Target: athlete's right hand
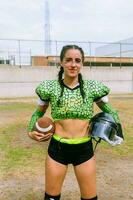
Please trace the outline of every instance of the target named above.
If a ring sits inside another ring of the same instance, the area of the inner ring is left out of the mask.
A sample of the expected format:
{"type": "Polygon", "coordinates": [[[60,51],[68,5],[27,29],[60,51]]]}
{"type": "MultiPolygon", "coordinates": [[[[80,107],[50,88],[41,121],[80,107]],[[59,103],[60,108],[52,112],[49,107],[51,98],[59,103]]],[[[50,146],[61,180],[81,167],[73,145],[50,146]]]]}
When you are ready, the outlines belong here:
{"type": "Polygon", "coordinates": [[[46,134],[40,133],[36,131],[31,131],[33,132],[28,132],[29,137],[39,142],[44,141],[46,141],[50,139],[53,134],[54,133],[48,133],[46,134]]]}

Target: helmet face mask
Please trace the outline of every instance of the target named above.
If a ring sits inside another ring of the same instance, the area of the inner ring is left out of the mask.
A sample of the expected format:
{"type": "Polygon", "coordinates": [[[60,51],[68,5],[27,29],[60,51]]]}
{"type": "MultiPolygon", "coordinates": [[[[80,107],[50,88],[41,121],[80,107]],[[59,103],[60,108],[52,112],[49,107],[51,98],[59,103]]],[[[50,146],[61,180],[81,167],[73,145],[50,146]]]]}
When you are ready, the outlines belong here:
{"type": "MultiPolygon", "coordinates": [[[[120,140],[118,143],[116,142],[117,130],[117,125],[115,121],[111,115],[107,113],[102,112],[97,114],[96,114],[92,119],[90,123],[90,133],[94,139],[99,138],[107,142],[113,146],[117,145],[115,144],[120,144],[120,140]]],[[[118,137],[117,139],[119,139],[118,137]]]]}
{"type": "Polygon", "coordinates": [[[116,130],[107,123],[95,122],[91,124],[90,129],[92,136],[96,137],[100,137],[101,139],[106,140],[107,137],[108,139],[112,140],[116,132],[116,130]]]}

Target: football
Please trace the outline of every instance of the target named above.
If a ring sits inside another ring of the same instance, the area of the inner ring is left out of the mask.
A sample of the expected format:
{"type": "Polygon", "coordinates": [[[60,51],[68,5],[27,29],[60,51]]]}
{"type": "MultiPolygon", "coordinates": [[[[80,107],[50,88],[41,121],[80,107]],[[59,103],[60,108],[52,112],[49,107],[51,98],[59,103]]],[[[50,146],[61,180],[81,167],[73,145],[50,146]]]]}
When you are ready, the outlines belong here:
{"type": "Polygon", "coordinates": [[[38,132],[46,134],[49,133],[54,133],[55,128],[54,123],[49,117],[42,117],[38,119],[35,125],[35,130],[38,132]]]}

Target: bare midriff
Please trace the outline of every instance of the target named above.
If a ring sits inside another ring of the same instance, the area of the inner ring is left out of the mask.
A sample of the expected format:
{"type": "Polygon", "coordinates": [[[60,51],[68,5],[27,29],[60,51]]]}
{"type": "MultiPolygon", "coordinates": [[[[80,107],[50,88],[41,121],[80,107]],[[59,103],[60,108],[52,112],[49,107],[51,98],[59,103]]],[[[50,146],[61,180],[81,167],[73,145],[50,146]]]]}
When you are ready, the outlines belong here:
{"type": "Polygon", "coordinates": [[[63,120],[59,120],[55,122],[55,133],[62,137],[70,139],[77,138],[79,138],[83,137],[88,136],[89,128],[89,122],[88,120],[72,119],[67,119],[63,120]]]}

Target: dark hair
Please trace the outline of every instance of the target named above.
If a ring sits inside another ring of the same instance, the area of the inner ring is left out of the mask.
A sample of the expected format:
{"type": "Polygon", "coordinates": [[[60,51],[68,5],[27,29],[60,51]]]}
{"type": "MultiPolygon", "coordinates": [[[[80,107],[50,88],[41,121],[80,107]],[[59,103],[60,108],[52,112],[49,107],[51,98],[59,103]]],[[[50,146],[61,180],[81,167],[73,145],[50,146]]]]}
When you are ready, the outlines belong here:
{"type": "MultiPolygon", "coordinates": [[[[81,47],[80,47],[76,45],[67,45],[63,47],[60,54],[60,61],[63,61],[64,58],[66,53],[69,49],[78,49],[80,52],[82,56],[82,62],[84,62],[84,52],[81,47]]],[[[60,67],[60,70],[58,74],[58,80],[61,88],[61,92],[59,98],[57,102],[58,106],[60,105],[60,100],[63,95],[64,89],[63,81],[62,78],[64,71],[63,67],[60,67]]],[[[83,100],[83,103],[85,98],[85,93],[83,87],[84,82],[83,81],[82,76],[79,72],[78,76],[78,80],[80,85],[80,92],[82,96],[83,100]]]]}
{"type": "Polygon", "coordinates": [[[82,56],[82,62],[84,62],[84,52],[81,47],[80,47],[76,45],[65,45],[67,46],[63,46],[63,47],[60,54],[60,61],[63,61],[63,59],[65,56],[66,52],[70,49],[75,49],[79,50],[82,56]]]}

